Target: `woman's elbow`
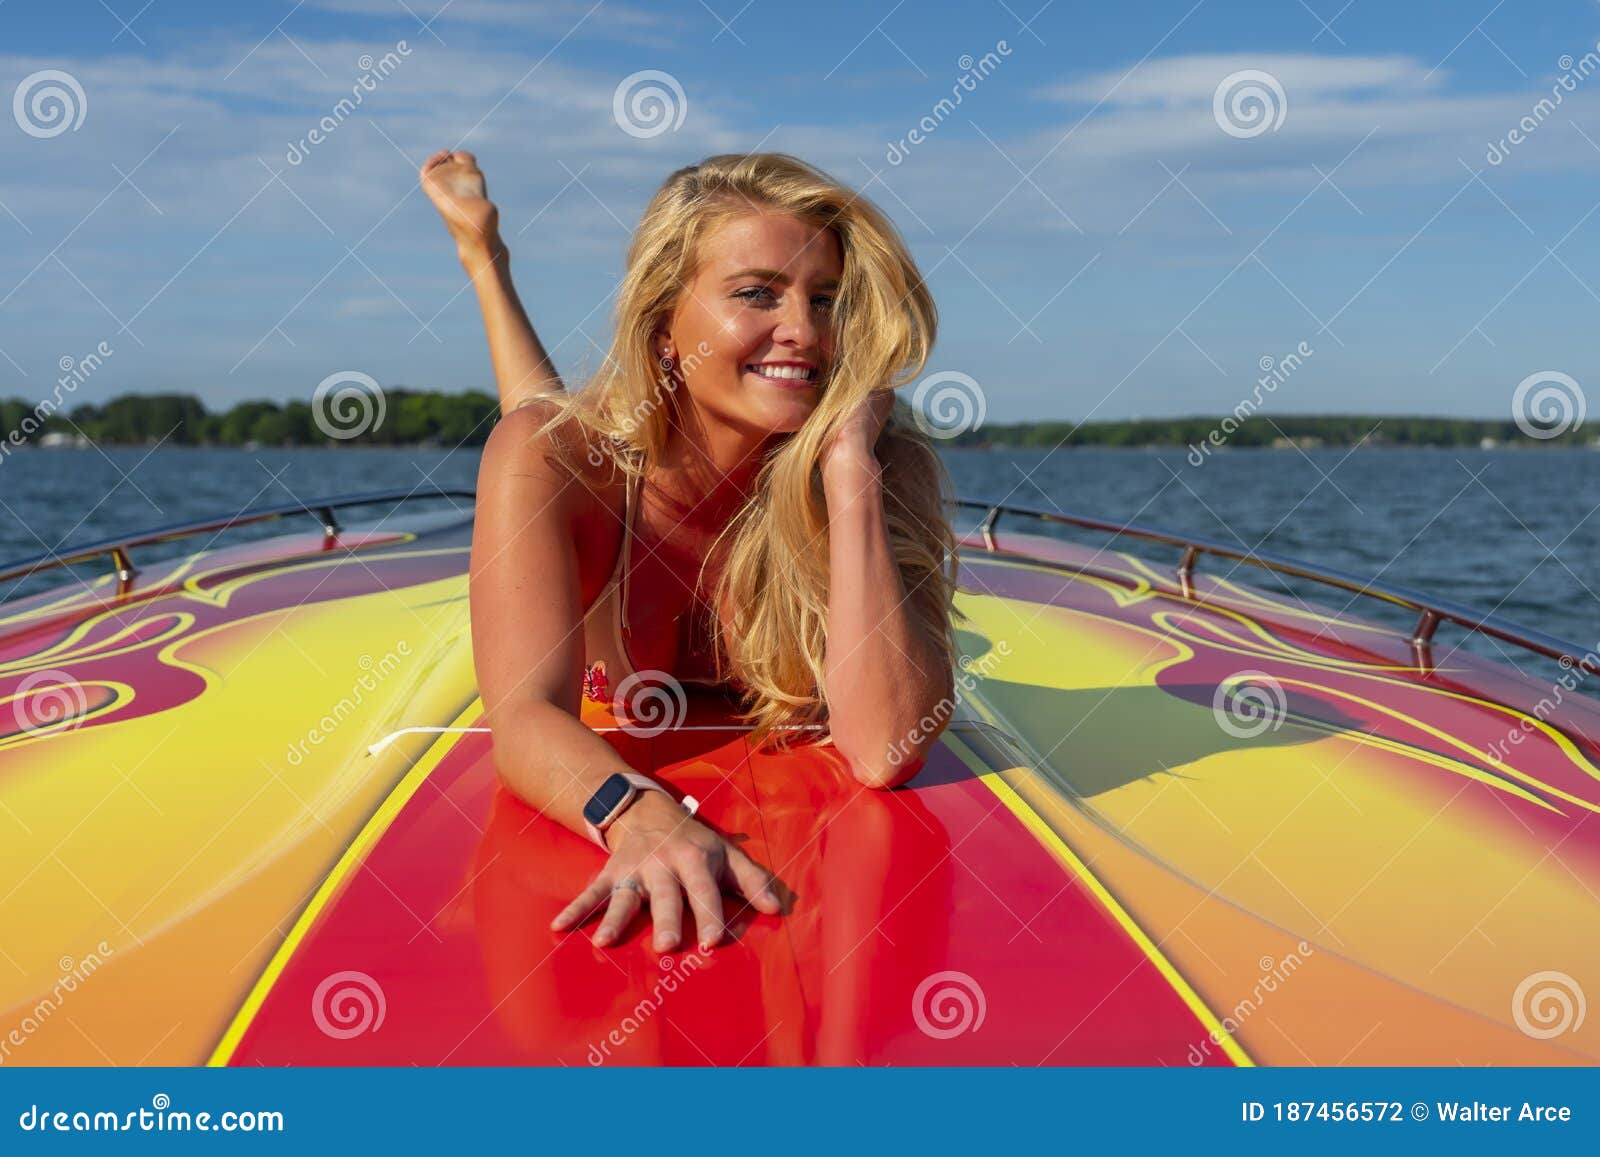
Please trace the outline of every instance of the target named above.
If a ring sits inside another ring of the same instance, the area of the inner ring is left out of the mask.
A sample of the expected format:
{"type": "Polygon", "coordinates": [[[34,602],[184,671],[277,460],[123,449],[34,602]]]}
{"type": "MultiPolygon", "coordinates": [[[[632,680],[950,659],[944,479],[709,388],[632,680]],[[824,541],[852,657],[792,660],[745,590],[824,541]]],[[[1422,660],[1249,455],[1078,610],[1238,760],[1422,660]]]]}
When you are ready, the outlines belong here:
{"type": "Polygon", "coordinates": [[[928,752],[937,741],[938,732],[895,744],[881,744],[862,749],[847,747],[841,751],[852,775],[859,784],[874,790],[890,790],[908,782],[918,774],[925,764],[928,752]]]}

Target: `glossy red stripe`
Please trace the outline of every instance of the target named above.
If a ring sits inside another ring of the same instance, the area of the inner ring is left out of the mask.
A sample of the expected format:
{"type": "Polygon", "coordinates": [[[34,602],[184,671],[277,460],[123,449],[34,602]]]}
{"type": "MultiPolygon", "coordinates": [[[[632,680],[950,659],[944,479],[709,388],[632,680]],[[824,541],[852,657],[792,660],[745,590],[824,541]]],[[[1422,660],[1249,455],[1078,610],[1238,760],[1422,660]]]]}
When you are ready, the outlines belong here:
{"type": "MultiPolygon", "coordinates": [[[[547,923],[601,865],[599,850],[523,806],[497,785],[486,735],[461,739],[323,910],[275,983],[230,1061],[235,1064],[799,1064],[1182,1063],[1204,1027],[1121,927],[953,754],[943,749],[910,789],[876,794],[854,784],[831,751],[809,747],[751,756],[730,732],[678,732],[647,740],[613,735],[624,756],[701,799],[705,816],[740,840],[753,857],[775,868],[797,895],[793,911],[783,919],[746,912],[735,924],[737,940],[704,958],[692,952],[657,958],[642,920],[618,949],[600,952],[584,936],[551,934],[547,923]],[[347,1036],[330,1001],[342,983],[382,992],[382,1025],[347,1036]]],[[[711,721],[699,701],[690,723],[711,721]]]]}

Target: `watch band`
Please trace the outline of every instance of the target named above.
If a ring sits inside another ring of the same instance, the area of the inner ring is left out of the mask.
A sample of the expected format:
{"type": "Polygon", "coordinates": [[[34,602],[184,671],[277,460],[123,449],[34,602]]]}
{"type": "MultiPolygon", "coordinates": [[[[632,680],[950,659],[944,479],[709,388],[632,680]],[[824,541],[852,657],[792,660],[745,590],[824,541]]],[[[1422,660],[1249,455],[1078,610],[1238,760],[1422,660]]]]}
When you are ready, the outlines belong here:
{"type": "Polygon", "coordinates": [[[638,799],[643,791],[657,791],[672,798],[671,793],[659,783],[649,777],[631,772],[624,772],[612,777],[625,780],[630,789],[599,823],[585,817],[585,827],[590,839],[606,852],[610,851],[603,832],[638,799]]]}

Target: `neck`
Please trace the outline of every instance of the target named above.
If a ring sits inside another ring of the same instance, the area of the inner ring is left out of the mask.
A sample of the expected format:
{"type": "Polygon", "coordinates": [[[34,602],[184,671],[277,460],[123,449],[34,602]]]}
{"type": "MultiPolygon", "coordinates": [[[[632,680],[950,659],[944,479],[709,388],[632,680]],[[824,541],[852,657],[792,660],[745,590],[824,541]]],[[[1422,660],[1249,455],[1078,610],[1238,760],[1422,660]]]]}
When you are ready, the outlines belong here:
{"type": "Polygon", "coordinates": [[[705,525],[721,525],[747,500],[774,436],[769,433],[744,430],[689,412],[682,416],[688,420],[673,423],[653,487],[685,510],[685,521],[705,525]]]}

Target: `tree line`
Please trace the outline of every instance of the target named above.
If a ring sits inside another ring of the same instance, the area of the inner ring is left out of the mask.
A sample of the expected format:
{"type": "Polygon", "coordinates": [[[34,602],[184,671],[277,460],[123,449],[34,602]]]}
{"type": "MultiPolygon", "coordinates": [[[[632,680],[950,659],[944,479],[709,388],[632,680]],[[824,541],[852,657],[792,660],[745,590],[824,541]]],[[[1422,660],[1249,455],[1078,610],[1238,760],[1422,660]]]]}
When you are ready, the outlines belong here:
{"type": "Polygon", "coordinates": [[[38,405],[15,399],[0,399],[0,440],[10,436],[35,444],[51,433],[85,436],[99,444],[140,444],[236,446],[251,444],[278,446],[352,445],[393,446],[435,442],[451,446],[483,444],[492,428],[499,408],[496,399],[482,392],[447,393],[396,388],[383,391],[381,413],[372,397],[367,398],[369,418],[361,423],[330,405],[319,414],[308,401],[243,401],[222,412],[210,412],[198,398],[185,394],[144,394],[119,396],[101,404],[83,403],[63,412],[40,415],[38,405]],[[356,436],[341,437],[355,427],[362,429],[356,436]]]}
{"type": "MultiPolygon", "coordinates": [[[[309,401],[242,401],[222,412],[212,412],[195,396],[177,393],[124,395],[100,404],[83,403],[66,412],[41,413],[37,405],[18,399],[0,399],[0,441],[9,437],[13,444],[36,442],[52,433],[87,437],[100,444],[248,445],[293,446],[338,445],[400,446],[424,443],[482,445],[498,413],[496,398],[479,391],[455,393],[397,388],[384,391],[382,410],[361,423],[330,413],[318,414],[309,401]]],[[[1485,442],[1529,446],[1590,444],[1595,435],[1579,426],[1549,438],[1533,438],[1512,421],[1415,416],[1309,415],[1267,417],[1256,415],[1239,420],[1205,416],[1096,422],[1040,421],[985,425],[939,441],[939,445],[966,447],[1004,446],[1028,448],[1079,447],[1270,447],[1291,440],[1298,444],[1343,447],[1366,445],[1476,447],[1485,442]]]]}

